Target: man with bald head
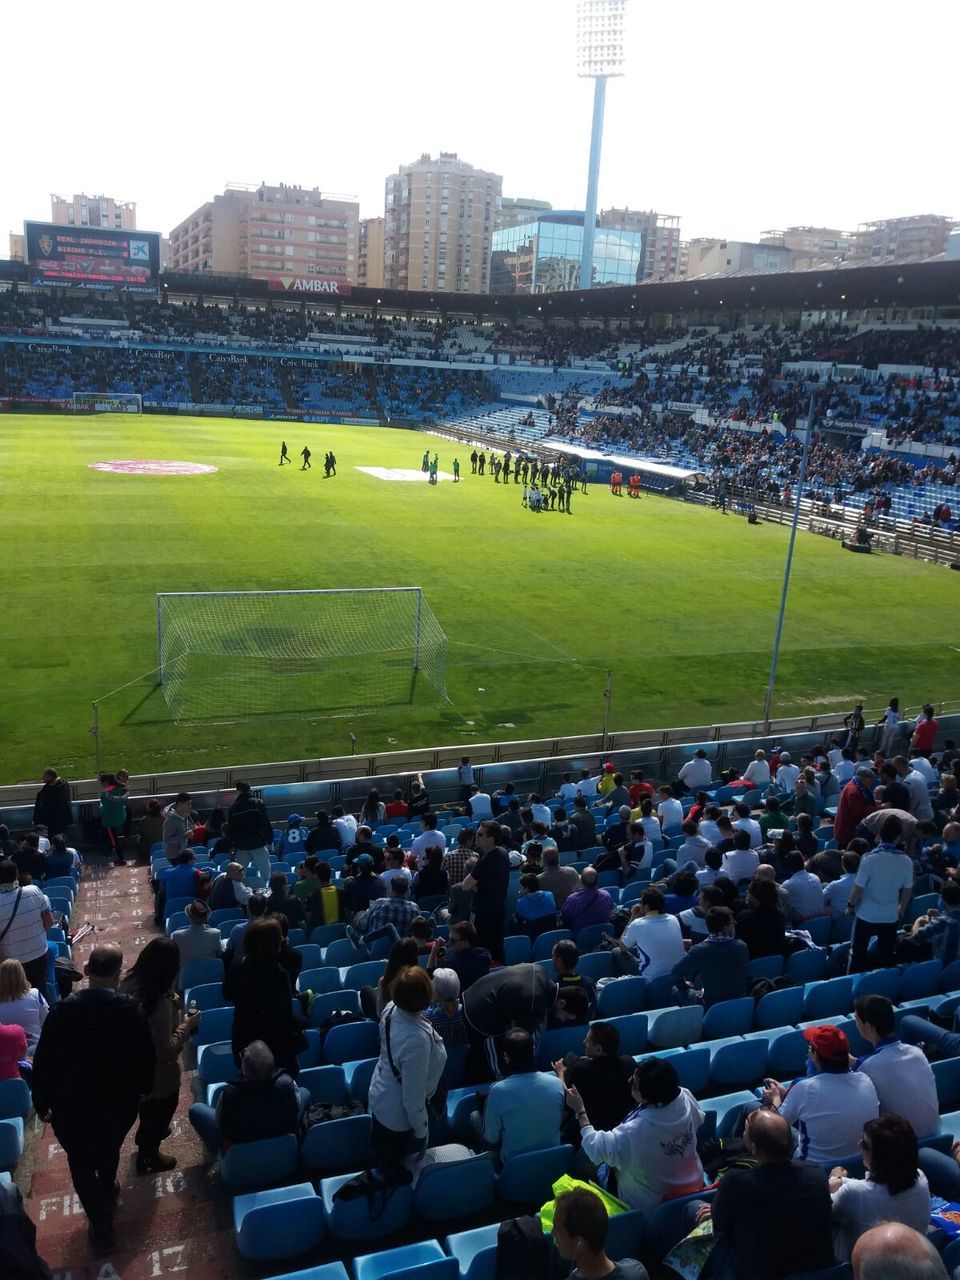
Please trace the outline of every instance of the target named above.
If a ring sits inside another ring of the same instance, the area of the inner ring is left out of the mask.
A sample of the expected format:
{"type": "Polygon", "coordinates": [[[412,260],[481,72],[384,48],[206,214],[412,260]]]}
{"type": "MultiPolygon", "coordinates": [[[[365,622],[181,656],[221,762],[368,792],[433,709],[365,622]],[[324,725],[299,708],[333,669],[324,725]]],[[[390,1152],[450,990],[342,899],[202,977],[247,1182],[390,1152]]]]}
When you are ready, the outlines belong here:
{"type": "Polygon", "coordinates": [[[816,1271],[833,1265],[832,1208],[826,1170],[792,1159],[795,1138],[788,1120],[774,1110],[761,1108],[750,1113],[743,1133],[746,1150],[758,1160],[756,1168],[726,1172],[711,1204],[700,1204],[695,1219],[698,1223],[711,1216],[717,1241],[710,1260],[711,1280],[742,1280],[746,1277],[777,1278],[800,1271],[816,1271]]]}
{"type": "Polygon", "coordinates": [[[906,1225],[891,1222],[879,1225],[865,1232],[858,1240],[853,1250],[852,1261],[854,1280],[947,1280],[948,1273],[938,1252],[928,1239],[906,1225]]]}
{"type": "Polygon", "coordinates": [[[89,1220],[89,1232],[96,1253],[107,1253],[113,1248],[113,1217],[118,1189],[115,1183],[122,1143],[137,1117],[140,1100],[152,1091],[156,1057],[152,1035],[139,1001],[116,991],[124,958],[119,945],[107,944],[93,948],[84,969],[89,985],[52,1008],[44,1024],[33,1062],[32,1093],[37,1116],[50,1124],[68,1159],[73,1185],[89,1220]]]}

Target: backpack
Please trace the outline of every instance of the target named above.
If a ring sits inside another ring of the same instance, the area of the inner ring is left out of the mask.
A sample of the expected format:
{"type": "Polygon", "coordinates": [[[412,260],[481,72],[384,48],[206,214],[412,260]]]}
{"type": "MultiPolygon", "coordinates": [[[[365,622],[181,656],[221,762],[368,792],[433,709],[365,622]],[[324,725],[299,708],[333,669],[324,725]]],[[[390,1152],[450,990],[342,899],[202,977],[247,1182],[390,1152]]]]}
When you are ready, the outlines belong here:
{"type": "Polygon", "coordinates": [[[319,1028],[321,1049],[323,1050],[327,1036],[334,1027],[359,1022],[368,1022],[366,1018],[361,1015],[345,1010],[334,1010],[324,1021],[319,1028]]]}
{"type": "Polygon", "coordinates": [[[307,1110],[303,1118],[301,1129],[305,1132],[316,1125],[357,1115],[366,1114],[366,1108],[362,1102],[355,1100],[351,1100],[341,1104],[323,1103],[312,1104],[307,1110]]]}
{"type": "Polygon", "coordinates": [[[775,991],[793,987],[799,984],[787,977],[782,975],[775,978],[758,977],[748,983],[748,993],[758,1005],[763,997],[775,991]]]}
{"type": "Polygon", "coordinates": [[[497,1280],[527,1280],[531,1277],[550,1275],[550,1252],[548,1242],[538,1217],[529,1215],[518,1218],[505,1219],[500,1225],[497,1236],[495,1275],[497,1280]]]}

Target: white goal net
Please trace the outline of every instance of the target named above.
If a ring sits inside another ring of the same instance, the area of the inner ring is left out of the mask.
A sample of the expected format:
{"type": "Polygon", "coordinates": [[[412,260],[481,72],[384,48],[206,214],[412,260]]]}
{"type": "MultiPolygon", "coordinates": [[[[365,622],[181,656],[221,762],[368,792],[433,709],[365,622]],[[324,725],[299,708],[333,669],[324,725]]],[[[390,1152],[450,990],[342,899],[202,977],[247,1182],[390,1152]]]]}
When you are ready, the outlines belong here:
{"type": "Polygon", "coordinates": [[[135,393],[74,392],[72,397],[74,413],[142,413],[142,395],[135,393]]]}
{"type": "Polygon", "coordinates": [[[157,594],[159,682],[174,721],[243,719],[248,717],[319,718],[347,715],[445,698],[446,636],[419,587],[321,590],[166,593],[157,594]]]}

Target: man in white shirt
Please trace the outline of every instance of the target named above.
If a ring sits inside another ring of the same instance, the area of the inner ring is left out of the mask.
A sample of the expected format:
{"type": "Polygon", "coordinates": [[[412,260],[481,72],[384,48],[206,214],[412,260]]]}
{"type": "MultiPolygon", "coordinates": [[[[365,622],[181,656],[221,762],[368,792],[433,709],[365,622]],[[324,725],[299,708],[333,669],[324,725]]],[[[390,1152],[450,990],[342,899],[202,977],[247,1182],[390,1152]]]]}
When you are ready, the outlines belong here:
{"type": "Polygon", "coordinates": [[[469,756],[463,756],[457,768],[457,775],[460,792],[460,797],[463,801],[468,797],[475,781],[474,771],[469,756]]]}
{"type": "Polygon", "coordinates": [[[589,770],[581,770],[580,778],[577,787],[577,791],[586,799],[594,799],[597,795],[597,785],[599,781],[600,775],[592,776],[589,770]]]}
{"type": "Polygon", "coordinates": [[[346,814],[342,806],[338,805],[332,809],[333,820],[332,824],[339,836],[341,852],[346,852],[355,842],[358,823],[356,818],[351,814],[346,814]]]}
{"type": "Polygon", "coordinates": [[[704,749],[698,749],[691,760],[687,761],[679,770],[678,777],[688,791],[695,791],[706,787],[712,779],[712,767],[704,749]]]}
{"type": "Polygon", "coordinates": [[[801,774],[798,766],[794,765],[789,752],[783,752],[780,757],[780,761],[776,775],[777,786],[783,795],[792,795],[795,790],[797,780],[801,774]]]}
{"type": "MultiPolygon", "coordinates": [[[[408,883],[413,879],[411,873],[403,864],[403,854],[401,849],[386,849],[384,855],[384,870],[379,873],[384,883],[388,885],[391,880],[398,877],[406,879],[408,883]]],[[[442,847],[442,837],[436,837],[434,842],[437,846],[442,847]]]]}
{"type": "Polygon", "coordinates": [[[919,1139],[940,1133],[940,1119],[936,1083],[931,1066],[921,1049],[914,1045],[903,1043],[897,1035],[894,1005],[888,998],[878,995],[864,995],[853,1000],[857,1031],[871,1046],[871,1052],[857,1061],[855,1069],[869,1076],[877,1092],[881,1114],[896,1113],[908,1121],[919,1139]]]}
{"type": "Polygon", "coordinates": [[[783,888],[787,896],[790,907],[789,918],[793,923],[801,924],[809,919],[827,914],[823,899],[823,887],[818,877],[805,869],[803,855],[798,852],[792,852],[785,858],[785,867],[789,877],[783,881],[783,888]]]}
{"type": "Polygon", "coordinates": [[[561,783],[557,795],[567,803],[572,803],[578,793],[578,785],[572,781],[571,773],[563,773],[561,783]]]}
{"type": "Polygon", "coordinates": [[[663,831],[672,827],[681,827],[683,820],[683,807],[681,802],[673,796],[671,788],[667,786],[658,787],[659,802],[657,806],[657,814],[663,831]]]}
{"type": "Polygon", "coordinates": [[[471,819],[477,821],[494,818],[491,796],[481,791],[477,784],[472,784],[469,789],[469,795],[467,801],[467,807],[471,819]]]}
{"type": "Polygon", "coordinates": [[[827,757],[831,770],[835,772],[843,757],[843,750],[841,740],[834,736],[831,740],[831,748],[827,753],[827,757]]]}
{"type": "Polygon", "coordinates": [[[798,1132],[796,1158],[822,1164],[835,1163],[857,1152],[866,1121],[879,1117],[879,1101],[872,1081],[861,1072],[849,1070],[849,1043],[844,1031],[830,1024],[805,1028],[803,1032],[817,1074],[799,1079],[788,1089],[774,1080],[766,1081],[762,1097],[764,1103],[776,1107],[798,1132]]]}
{"type": "Polygon", "coordinates": [[[754,759],[743,773],[743,778],[753,783],[755,787],[762,788],[768,785],[771,777],[769,764],[766,759],[764,750],[756,750],[754,759]]]}
{"type": "Polygon", "coordinates": [[[902,783],[910,792],[910,813],[920,821],[932,820],[933,812],[928,783],[916,768],[902,756],[896,756],[892,761],[902,783]]]}
{"type": "Polygon", "coordinates": [[[755,874],[760,861],[758,853],[750,847],[750,835],[747,831],[739,830],[734,833],[734,848],[723,855],[721,874],[728,877],[736,884],[749,879],[755,874]]]}
{"type": "Polygon", "coordinates": [[[868,948],[871,937],[877,936],[882,967],[892,967],[895,961],[898,924],[902,919],[913,892],[913,861],[895,844],[902,837],[902,823],[891,814],[880,828],[880,841],[872,853],[862,858],[847,908],[847,913],[855,913],[849,970],[852,974],[868,969],[868,948]]]}
{"type": "Polygon", "coordinates": [[[843,873],[840,878],[823,886],[823,896],[824,904],[832,920],[838,921],[843,918],[855,883],[856,876],[860,863],[860,854],[854,851],[845,851],[842,856],[843,873]]]}
{"type": "Polygon", "coordinates": [[[675,916],[665,914],[665,897],[659,889],[651,887],[644,891],[639,904],[634,906],[630,920],[620,939],[621,948],[632,954],[638,961],[638,974],[649,981],[669,973],[685,954],[681,927],[675,916]]]}
{"type": "Polygon", "coordinates": [[[708,805],[704,810],[699,825],[699,834],[712,846],[718,846],[724,837],[716,823],[722,811],[716,806],[708,805]]]}
{"type": "Polygon", "coordinates": [[[704,856],[704,867],[695,873],[698,883],[702,887],[712,885],[717,878],[721,874],[723,855],[719,850],[711,846],[704,856]]]}
{"type": "Polygon", "coordinates": [[[438,833],[437,828],[438,819],[435,813],[429,812],[422,815],[420,820],[422,833],[413,839],[410,852],[417,858],[419,864],[422,865],[425,850],[429,847],[438,845],[444,848],[446,843],[444,836],[438,833]]]}
{"type": "Polygon", "coordinates": [[[540,796],[536,793],[530,793],[527,802],[527,806],[532,812],[534,821],[541,823],[548,829],[552,822],[552,815],[548,806],[544,804],[540,796]]]}
{"type": "Polygon", "coordinates": [[[751,807],[745,802],[739,802],[733,807],[736,815],[732,822],[734,829],[745,830],[750,836],[750,848],[758,848],[763,842],[763,834],[759,822],[751,817],[751,807]]]}
{"type": "Polygon", "coordinates": [[[841,788],[854,777],[856,770],[856,758],[854,752],[845,748],[840,753],[841,757],[836,764],[831,767],[838,784],[841,788]]]}
{"type": "Polygon", "coordinates": [[[910,762],[913,769],[921,775],[929,786],[939,785],[939,775],[935,765],[925,756],[915,751],[911,751],[910,762]]]}

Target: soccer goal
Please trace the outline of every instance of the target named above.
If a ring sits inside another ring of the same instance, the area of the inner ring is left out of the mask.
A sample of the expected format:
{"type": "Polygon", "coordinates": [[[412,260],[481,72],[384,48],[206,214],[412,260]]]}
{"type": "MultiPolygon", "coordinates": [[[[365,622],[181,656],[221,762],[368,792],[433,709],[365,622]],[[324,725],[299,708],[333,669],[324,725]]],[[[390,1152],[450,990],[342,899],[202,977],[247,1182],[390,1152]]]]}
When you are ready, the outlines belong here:
{"type": "Polygon", "coordinates": [[[253,717],[326,718],[444,700],[447,638],[419,587],[314,590],[158,593],[157,612],[159,682],[174,721],[225,721],[253,717]]]}
{"type": "Polygon", "coordinates": [[[125,413],[142,414],[142,395],[135,393],[74,392],[72,398],[74,413],[125,413]]]}

